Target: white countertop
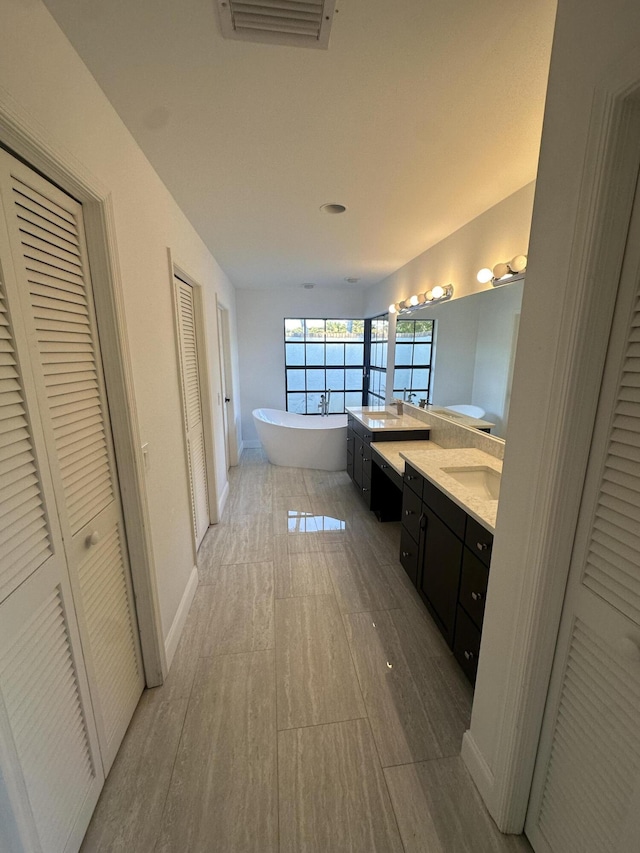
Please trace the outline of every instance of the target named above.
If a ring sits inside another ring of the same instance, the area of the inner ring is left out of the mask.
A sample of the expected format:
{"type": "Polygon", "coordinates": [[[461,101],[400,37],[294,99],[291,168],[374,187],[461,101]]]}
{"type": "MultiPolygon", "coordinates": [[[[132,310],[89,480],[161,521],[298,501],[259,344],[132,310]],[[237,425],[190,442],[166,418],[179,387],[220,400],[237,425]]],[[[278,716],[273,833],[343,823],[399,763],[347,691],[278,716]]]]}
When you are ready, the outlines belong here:
{"type": "Polygon", "coordinates": [[[396,472],[402,476],[404,472],[405,460],[403,454],[410,454],[415,451],[437,449],[442,449],[439,445],[430,440],[414,440],[410,441],[380,441],[372,442],[371,446],[394,468],[396,472]]]}
{"type": "Polygon", "coordinates": [[[502,461],[480,450],[473,448],[449,449],[437,449],[434,445],[430,448],[415,449],[399,454],[421,474],[435,485],[444,493],[488,530],[494,533],[498,506],[498,500],[480,498],[442,469],[453,467],[488,467],[502,474],[502,461]]]}
{"type": "Polygon", "coordinates": [[[404,413],[400,416],[395,413],[395,406],[379,407],[347,407],[346,411],[367,428],[377,432],[383,431],[430,430],[430,424],[404,413]],[[387,417],[375,417],[381,414],[387,417]]]}

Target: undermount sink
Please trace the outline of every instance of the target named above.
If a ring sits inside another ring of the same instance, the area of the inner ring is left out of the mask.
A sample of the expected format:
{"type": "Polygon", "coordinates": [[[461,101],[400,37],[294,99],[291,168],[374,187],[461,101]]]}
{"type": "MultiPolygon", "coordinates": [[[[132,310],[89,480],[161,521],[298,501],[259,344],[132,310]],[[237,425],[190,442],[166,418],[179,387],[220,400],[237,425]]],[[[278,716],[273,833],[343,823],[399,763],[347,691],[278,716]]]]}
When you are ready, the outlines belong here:
{"type": "Polygon", "coordinates": [[[501,478],[501,474],[497,471],[491,468],[484,466],[477,466],[473,467],[458,467],[442,468],[443,472],[447,473],[477,497],[489,500],[497,500],[499,496],[501,478]]]}
{"type": "Polygon", "coordinates": [[[380,412],[372,413],[371,412],[365,413],[365,417],[370,420],[379,420],[394,419],[398,419],[398,415],[385,411],[380,412]]]}

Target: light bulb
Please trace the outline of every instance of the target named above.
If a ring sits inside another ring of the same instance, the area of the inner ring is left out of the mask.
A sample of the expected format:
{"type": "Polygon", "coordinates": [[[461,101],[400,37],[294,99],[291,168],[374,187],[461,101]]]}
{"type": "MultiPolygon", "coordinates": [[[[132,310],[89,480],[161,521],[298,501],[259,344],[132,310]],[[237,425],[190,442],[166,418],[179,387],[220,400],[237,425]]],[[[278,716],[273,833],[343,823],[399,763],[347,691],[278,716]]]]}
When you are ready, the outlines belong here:
{"type": "Polygon", "coordinates": [[[425,293],[419,294],[418,298],[419,304],[423,304],[428,301],[427,300],[427,296],[426,291],[425,293]]]}
{"type": "Polygon", "coordinates": [[[398,310],[400,311],[404,310],[407,306],[406,307],[406,302],[407,301],[403,300],[398,303],[397,304],[398,310]]]}
{"type": "Polygon", "coordinates": [[[493,277],[496,279],[500,279],[506,275],[508,275],[510,271],[509,266],[505,263],[499,263],[494,266],[493,271],[493,277]]]}
{"type": "Polygon", "coordinates": [[[430,290],[425,293],[425,299],[428,303],[429,302],[433,301],[434,297],[433,291],[430,290]]]}
{"type": "Polygon", "coordinates": [[[408,302],[410,306],[417,306],[419,303],[419,299],[417,295],[413,295],[409,298],[408,302]]]}
{"type": "Polygon", "coordinates": [[[483,268],[477,272],[477,278],[478,282],[483,283],[488,283],[493,277],[493,273],[491,269],[487,268],[483,268]]]}
{"type": "Polygon", "coordinates": [[[445,289],[440,286],[435,286],[432,291],[432,295],[434,299],[439,299],[443,297],[445,293],[445,289]]]}
{"type": "Polygon", "coordinates": [[[514,273],[519,273],[525,270],[527,265],[527,255],[516,255],[508,264],[510,270],[514,273]]]}
{"type": "Polygon", "coordinates": [[[393,314],[397,313],[396,305],[394,304],[390,304],[388,308],[388,310],[389,314],[393,314]]]}

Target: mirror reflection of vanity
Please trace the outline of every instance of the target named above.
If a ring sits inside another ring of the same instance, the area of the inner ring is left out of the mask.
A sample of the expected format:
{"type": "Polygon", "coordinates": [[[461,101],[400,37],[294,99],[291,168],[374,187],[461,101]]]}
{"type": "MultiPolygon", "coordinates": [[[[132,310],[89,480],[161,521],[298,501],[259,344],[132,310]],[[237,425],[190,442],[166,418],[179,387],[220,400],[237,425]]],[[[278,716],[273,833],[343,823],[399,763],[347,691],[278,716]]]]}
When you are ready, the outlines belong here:
{"type": "Polygon", "coordinates": [[[437,408],[458,404],[473,404],[485,410],[485,419],[496,424],[491,432],[494,436],[505,437],[514,360],[524,283],[522,279],[478,293],[418,309],[406,315],[407,319],[436,319],[435,356],[433,367],[431,404],[437,408]]]}

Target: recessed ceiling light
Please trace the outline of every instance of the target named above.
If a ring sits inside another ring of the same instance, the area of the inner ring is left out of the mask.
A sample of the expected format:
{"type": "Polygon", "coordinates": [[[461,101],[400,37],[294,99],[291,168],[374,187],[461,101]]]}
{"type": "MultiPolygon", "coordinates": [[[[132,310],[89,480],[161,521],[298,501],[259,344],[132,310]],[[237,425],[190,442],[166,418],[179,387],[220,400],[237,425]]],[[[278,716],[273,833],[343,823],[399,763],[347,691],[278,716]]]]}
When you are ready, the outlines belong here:
{"type": "Polygon", "coordinates": [[[324,213],[331,214],[339,214],[344,213],[347,209],[345,205],[338,203],[328,203],[320,206],[320,210],[324,213]]]}
{"type": "Polygon", "coordinates": [[[347,283],[354,284],[360,281],[360,277],[348,277],[344,279],[347,283]]]}

